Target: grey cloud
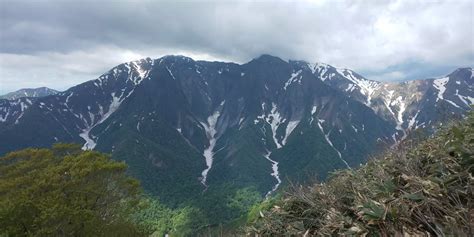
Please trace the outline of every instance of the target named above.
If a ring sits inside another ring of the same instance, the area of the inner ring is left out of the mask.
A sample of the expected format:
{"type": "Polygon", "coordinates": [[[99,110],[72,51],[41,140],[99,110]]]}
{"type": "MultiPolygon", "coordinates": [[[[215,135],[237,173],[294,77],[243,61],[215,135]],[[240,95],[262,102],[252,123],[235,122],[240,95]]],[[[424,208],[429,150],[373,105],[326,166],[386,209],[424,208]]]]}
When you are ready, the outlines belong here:
{"type": "Polygon", "coordinates": [[[62,70],[69,75],[96,75],[119,60],[129,61],[136,56],[158,57],[164,54],[181,53],[231,61],[244,62],[263,53],[268,53],[287,59],[301,59],[309,61],[319,61],[356,70],[374,72],[380,76],[389,73],[386,68],[411,61],[418,61],[431,67],[437,65],[464,66],[473,64],[472,55],[474,55],[473,3],[467,0],[439,1],[408,0],[366,1],[330,1],[326,0],[289,2],[241,1],[121,1],[117,0],[93,1],[0,1],[0,45],[1,89],[7,87],[6,81],[27,80],[24,72],[17,74],[15,65],[5,62],[18,55],[28,55],[37,60],[50,60],[54,62],[34,70],[48,76],[56,70],[62,70]],[[92,56],[95,66],[88,70],[92,56]],[[67,66],[72,60],[77,66],[71,68],[67,66]]]}

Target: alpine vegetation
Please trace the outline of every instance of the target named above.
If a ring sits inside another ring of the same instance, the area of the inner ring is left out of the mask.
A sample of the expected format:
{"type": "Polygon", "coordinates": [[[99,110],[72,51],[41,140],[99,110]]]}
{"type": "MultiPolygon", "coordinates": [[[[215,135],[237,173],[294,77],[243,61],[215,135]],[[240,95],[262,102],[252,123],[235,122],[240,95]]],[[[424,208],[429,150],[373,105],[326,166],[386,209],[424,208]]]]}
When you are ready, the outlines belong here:
{"type": "Polygon", "coordinates": [[[472,215],[474,204],[474,183],[473,179],[474,169],[474,112],[471,112],[467,119],[461,122],[455,122],[438,132],[435,136],[424,141],[406,141],[395,149],[386,153],[355,170],[346,169],[333,173],[326,183],[317,183],[307,186],[295,185],[279,199],[272,201],[271,205],[261,209],[248,227],[247,232],[260,236],[331,236],[335,235],[378,236],[470,236],[474,234],[472,215]]]}

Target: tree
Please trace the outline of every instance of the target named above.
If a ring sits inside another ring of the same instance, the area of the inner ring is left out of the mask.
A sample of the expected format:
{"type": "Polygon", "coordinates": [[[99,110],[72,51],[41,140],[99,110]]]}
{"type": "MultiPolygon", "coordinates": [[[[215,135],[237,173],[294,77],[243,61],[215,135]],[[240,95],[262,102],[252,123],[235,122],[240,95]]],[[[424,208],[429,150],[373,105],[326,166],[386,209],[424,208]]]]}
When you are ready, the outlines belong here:
{"type": "Polygon", "coordinates": [[[140,190],[138,181],[125,175],[126,163],[121,163],[111,160],[108,155],[93,151],[81,151],[79,146],[68,144],[55,144],[52,149],[27,149],[10,153],[0,158],[0,235],[11,236],[111,236],[135,236],[140,234],[129,220],[128,215],[139,199],[140,190]]]}

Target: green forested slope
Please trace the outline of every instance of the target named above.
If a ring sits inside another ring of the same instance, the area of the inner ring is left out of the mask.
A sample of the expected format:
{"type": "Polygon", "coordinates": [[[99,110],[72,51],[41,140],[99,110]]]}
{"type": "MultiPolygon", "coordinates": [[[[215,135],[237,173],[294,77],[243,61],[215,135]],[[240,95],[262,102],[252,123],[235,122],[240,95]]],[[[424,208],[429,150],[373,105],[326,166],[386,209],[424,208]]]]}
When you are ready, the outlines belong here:
{"type": "Polygon", "coordinates": [[[466,119],[438,132],[436,136],[420,142],[407,141],[391,151],[356,170],[344,170],[336,172],[324,183],[318,183],[308,187],[295,185],[281,196],[263,201],[256,187],[238,188],[229,183],[210,187],[206,192],[193,194],[196,198],[177,206],[168,206],[155,197],[141,194],[139,183],[126,175],[126,164],[111,160],[108,155],[93,151],[82,151],[78,145],[56,144],[50,149],[27,149],[10,153],[0,158],[0,236],[164,236],[224,236],[254,234],[262,236],[302,236],[354,235],[377,236],[416,235],[447,236],[473,236],[474,200],[474,112],[466,119]],[[247,227],[241,226],[248,221],[247,227]]]}

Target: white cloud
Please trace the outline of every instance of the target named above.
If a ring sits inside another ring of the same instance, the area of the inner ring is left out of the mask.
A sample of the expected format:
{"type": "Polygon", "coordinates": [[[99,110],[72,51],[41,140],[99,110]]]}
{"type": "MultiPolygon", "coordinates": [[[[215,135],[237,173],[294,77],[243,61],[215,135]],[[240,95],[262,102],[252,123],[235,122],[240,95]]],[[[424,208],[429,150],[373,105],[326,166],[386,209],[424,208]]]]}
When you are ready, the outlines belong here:
{"type": "Polygon", "coordinates": [[[100,47],[84,51],[72,51],[67,53],[49,52],[45,52],[34,55],[10,54],[0,54],[0,94],[20,88],[31,88],[45,86],[60,90],[64,90],[70,87],[85,81],[95,79],[113,67],[119,64],[144,58],[149,56],[156,58],[166,55],[173,54],[178,54],[187,56],[198,60],[221,61],[224,59],[213,57],[212,55],[175,50],[169,49],[155,50],[143,52],[133,51],[116,47],[100,47]]]}
{"type": "Polygon", "coordinates": [[[379,74],[373,77],[371,77],[371,79],[379,81],[398,81],[406,79],[406,74],[400,71],[393,71],[391,72],[390,72],[379,74]]]}

